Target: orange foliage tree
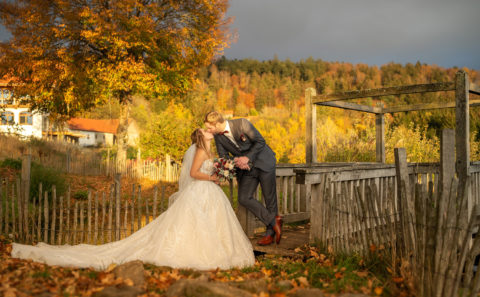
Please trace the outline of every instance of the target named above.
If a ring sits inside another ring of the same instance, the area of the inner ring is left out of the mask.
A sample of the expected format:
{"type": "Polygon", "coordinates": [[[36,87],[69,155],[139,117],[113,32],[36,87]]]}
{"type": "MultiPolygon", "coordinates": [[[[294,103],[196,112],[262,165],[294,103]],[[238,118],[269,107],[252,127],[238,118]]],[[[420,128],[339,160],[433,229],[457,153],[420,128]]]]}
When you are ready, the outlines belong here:
{"type": "Polygon", "coordinates": [[[208,65],[229,43],[228,20],[225,15],[229,0],[93,0],[89,1],[71,0],[52,0],[46,1],[30,0],[0,1],[0,18],[12,37],[0,44],[1,74],[15,78],[16,96],[22,96],[33,109],[46,111],[58,119],[64,119],[74,115],[79,111],[91,109],[112,98],[120,101],[122,108],[118,138],[119,161],[126,157],[126,124],[133,95],[140,94],[148,98],[162,99],[184,95],[196,81],[196,75],[199,67],[208,65]]]}

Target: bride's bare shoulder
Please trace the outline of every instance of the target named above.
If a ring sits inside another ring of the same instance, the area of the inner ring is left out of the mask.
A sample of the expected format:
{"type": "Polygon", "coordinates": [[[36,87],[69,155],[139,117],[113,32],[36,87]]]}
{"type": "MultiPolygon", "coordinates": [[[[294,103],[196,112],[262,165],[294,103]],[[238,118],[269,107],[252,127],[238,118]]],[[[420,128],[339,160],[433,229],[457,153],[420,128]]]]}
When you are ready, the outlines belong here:
{"type": "Polygon", "coordinates": [[[208,153],[202,148],[197,148],[195,155],[196,160],[197,159],[201,159],[204,160],[208,158],[208,153]]]}

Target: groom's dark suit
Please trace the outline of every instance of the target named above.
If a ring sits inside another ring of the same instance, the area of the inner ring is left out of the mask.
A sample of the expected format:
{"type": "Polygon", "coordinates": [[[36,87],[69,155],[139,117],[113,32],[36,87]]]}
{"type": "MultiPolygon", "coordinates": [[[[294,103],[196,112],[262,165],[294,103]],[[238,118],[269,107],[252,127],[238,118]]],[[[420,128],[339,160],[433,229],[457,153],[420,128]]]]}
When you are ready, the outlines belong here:
{"type": "Polygon", "coordinates": [[[214,136],[219,156],[225,158],[230,154],[235,157],[245,156],[249,158],[250,170],[241,170],[237,168],[238,194],[238,202],[249,210],[265,224],[271,233],[272,222],[274,226],[274,219],[278,212],[276,188],[276,161],[275,154],[267,144],[262,136],[254,126],[246,119],[241,119],[227,120],[233,137],[238,145],[238,148],[227,136],[218,134],[214,136]],[[260,183],[265,201],[266,207],[253,197],[258,185],[260,183]]]}

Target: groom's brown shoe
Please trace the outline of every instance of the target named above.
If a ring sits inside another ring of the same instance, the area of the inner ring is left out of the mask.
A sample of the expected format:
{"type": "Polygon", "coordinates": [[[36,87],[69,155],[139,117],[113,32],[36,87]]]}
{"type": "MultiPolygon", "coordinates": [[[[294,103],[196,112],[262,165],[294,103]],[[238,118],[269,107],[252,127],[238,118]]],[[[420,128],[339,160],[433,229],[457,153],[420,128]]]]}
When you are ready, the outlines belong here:
{"type": "Polygon", "coordinates": [[[282,217],[277,215],[275,218],[275,224],[273,228],[273,229],[275,233],[275,240],[276,244],[279,244],[281,239],[282,231],[283,219],[282,217]]]}
{"type": "Polygon", "coordinates": [[[267,235],[265,236],[258,241],[257,244],[262,246],[267,245],[268,245],[272,244],[274,239],[273,236],[269,235],[267,235]]]}

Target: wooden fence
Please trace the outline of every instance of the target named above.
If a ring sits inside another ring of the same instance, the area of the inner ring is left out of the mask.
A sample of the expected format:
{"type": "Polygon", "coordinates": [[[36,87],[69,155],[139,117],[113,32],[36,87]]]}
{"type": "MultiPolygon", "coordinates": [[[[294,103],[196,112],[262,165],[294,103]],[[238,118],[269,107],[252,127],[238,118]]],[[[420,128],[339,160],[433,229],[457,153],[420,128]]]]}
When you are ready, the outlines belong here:
{"type": "Polygon", "coordinates": [[[472,163],[470,167],[470,176],[465,179],[455,177],[454,135],[451,131],[442,138],[442,162],[438,164],[407,164],[405,149],[396,149],[396,165],[364,165],[339,168],[323,167],[296,170],[298,177],[297,182],[311,185],[312,204],[311,209],[311,228],[310,239],[326,246],[332,247],[335,252],[357,253],[367,256],[373,251],[381,253],[391,261],[394,273],[401,273],[413,283],[418,296],[456,296],[460,287],[470,296],[476,296],[480,290],[480,273],[474,274],[474,260],[480,253],[480,236],[476,236],[480,223],[480,164],[472,163]],[[403,267],[401,271],[395,271],[396,267],[403,267]]]}
{"type": "MultiPolygon", "coordinates": [[[[86,201],[72,199],[69,191],[63,196],[57,195],[55,188],[49,189],[39,189],[39,197],[28,197],[25,189],[29,187],[25,181],[20,179],[12,183],[5,179],[0,184],[0,233],[10,236],[17,242],[32,243],[41,241],[53,244],[72,244],[85,243],[100,244],[125,238],[154,219],[168,207],[168,197],[165,197],[165,189],[155,187],[151,198],[142,196],[141,186],[136,185],[130,193],[121,193],[117,183],[112,184],[109,192],[90,192],[86,201]]],[[[296,184],[295,176],[292,170],[303,166],[283,164],[277,167],[277,187],[279,212],[287,223],[308,220],[310,216],[309,206],[310,202],[305,194],[310,187],[296,184]]],[[[265,226],[244,207],[237,205],[237,216],[243,228],[249,236],[253,236],[256,228],[265,226]]],[[[236,192],[236,183],[232,182],[226,193],[234,206],[234,192],[236,192]]],[[[261,201],[261,190],[259,185],[256,196],[261,201]]]]}
{"type": "Polygon", "coordinates": [[[40,184],[39,197],[30,197],[31,201],[26,201],[25,184],[19,179],[14,183],[9,183],[6,179],[1,182],[0,189],[0,232],[11,238],[15,241],[23,243],[44,242],[52,244],[77,244],[82,243],[99,244],[119,240],[128,236],[153,220],[168,207],[168,202],[165,196],[165,188],[154,187],[153,197],[142,197],[141,185],[133,185],[131,194],[120,193],[119,183],[112,184],[109,193],[89,191],[86,201],[71,199],[70,191],[67,192],[65,197],[57,196],[55,186],[45,192],[40,184]]]}

